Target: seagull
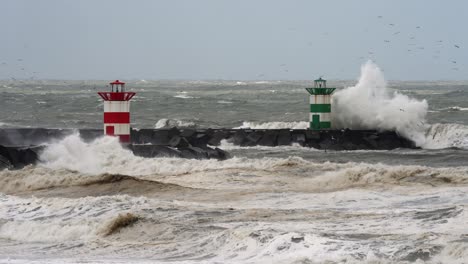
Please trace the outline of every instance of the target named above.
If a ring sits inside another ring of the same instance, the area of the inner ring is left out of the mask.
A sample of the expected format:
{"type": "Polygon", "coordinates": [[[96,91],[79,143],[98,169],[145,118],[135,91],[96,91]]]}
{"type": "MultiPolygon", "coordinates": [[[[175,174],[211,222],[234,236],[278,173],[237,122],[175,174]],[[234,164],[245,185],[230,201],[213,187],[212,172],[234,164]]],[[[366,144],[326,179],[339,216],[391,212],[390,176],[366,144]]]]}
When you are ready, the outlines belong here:
{"type": "Polygon", "coordinates": [[[461,48],[457,45],[454,45],[454,47],[459,48],[461,48]]]}
{"type": "Polygon", "coordinates": [[[406,112],[404,110],[400,108],[399,110],[403,112],[406,112]]]}
{"type": "Polygon", "coordinates": [[[419,29],[422,27],[418,26],[415,28],[419,29]]]}
{"type": "Polygon", "coordinates": [[[455,64],[458,62],[454,61],[450,61],[455,64]]]}
{"type": "Polygon", "coordinates": [[[392,23],[390,23],[389,26],[394,26],[394,24],[392,23]]]}

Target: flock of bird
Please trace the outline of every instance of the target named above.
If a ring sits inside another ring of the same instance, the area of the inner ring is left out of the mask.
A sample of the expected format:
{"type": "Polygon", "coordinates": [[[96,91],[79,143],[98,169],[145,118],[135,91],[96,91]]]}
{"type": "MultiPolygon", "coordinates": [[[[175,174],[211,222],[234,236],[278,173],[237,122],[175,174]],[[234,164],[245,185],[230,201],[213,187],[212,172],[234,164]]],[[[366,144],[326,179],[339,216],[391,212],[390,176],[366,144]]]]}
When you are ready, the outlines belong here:
{"type": "MultiPolygon", "coordinates": [[[[434,53],[430,56],[436,60],[442,59],[441,57],[442,49],[452,48],[455,49],[461,49],[460,45],[457,43],[449,43],[449,41],[445,41],[441,39],[435,40],[431,42],[426,42],[423,44],[416,44],[417,38],[417,31],[424,29],[419,25],[414,27],[416,31],[409,34],[407,46],[406,50],[408,53],[412,53],[418,51],[426,50],[430,50],[434,53]],[[447,43],[444,47],[444,43],[447,43]],[[436,45],[430,45],[434,43],[436,45]]],[[[394,37],[398,35],[401,35],[402,31],[398,30],[396,23],[389,23],[386,25],[390,28],[395,29],[391,36],[394,37]]],[[[453,66],[450,70],[458,71],[460,67],[456,67],[458,61],[453,58],[446,57],[447,62],[451,63],[453,66]]],[[[394,41],[393,39],[388,38],[383,40],[383,42],[389,45],[394,41]]],[[[380,20],[384,20],[384,17],[380,15],[376,17],[380,20]]],[[[395,42],[400,40],[395,38],[395,42]]],[[[373,54],[373,52],[369,51],[369,54],[373,54]]]]}
{"type": "MultiPolygon", "coordinates": [[[[424,44],[417,44],[417,31],[422,30],[422,26],[414,26],[415,31],[409,34],[407,39],[408,41],[406,50],[409,54],[422,51],[426,51],[425,56],[430,56],[435,60],[442,59],[442,50],[450,47],[454,49],[462,49],[458,43],[445,44],[449,42],[441,39],[433,40],[432,44],[436,44],[431,46],[426,46],[432,43],[425,42],[424,44]],[[433,54],[431,56],[428,52],[432,50],[433,54]]],[[[25,79],[24,76],[30,75],[28,79],[32,80],[37,79],[37,74],[40,72],[32,71],[28,71],[22,58],[18,58],[15,62],[11,63],[3,62],[0,63],[0,73],[7,69],[22,77],[18,78],[12,76],[8,78],[14,81],[18,79],[25,79]]],[[[394,43],[401,43],[403,32],[407,28],[398,28],[397,24],[393,23],[380,23],[387,26],[386,30],[394,32],[388,34],[388,38],[383,39],[383,43],[387,45],[387,48],[394,43]]],[[[452,57],[444,57],[450,65],[452,71],[458,71],[460,67],[457,60],[452,57]]],[[[358,57],[359,60],[371,59],[376,62],[377,51],[369,50],[366,55],[358,57]]],[[[284,63],[279,66],[282,72],[289,72],[287,65],[284,63]]],[[[377,19],[381,21],[385,20],[384,16],[378,15],[377,19]]],[[[266,76],[263,73],[256,76],[261,78],[266,76]]],[[[329,36],[329,33],[326,32],[322,34],[329,36]]],[[[0,75],[0,79],[7,77],[0,75]]],[[[309,42],[308,44],[310,47],[313,42],[309,42]]]]}

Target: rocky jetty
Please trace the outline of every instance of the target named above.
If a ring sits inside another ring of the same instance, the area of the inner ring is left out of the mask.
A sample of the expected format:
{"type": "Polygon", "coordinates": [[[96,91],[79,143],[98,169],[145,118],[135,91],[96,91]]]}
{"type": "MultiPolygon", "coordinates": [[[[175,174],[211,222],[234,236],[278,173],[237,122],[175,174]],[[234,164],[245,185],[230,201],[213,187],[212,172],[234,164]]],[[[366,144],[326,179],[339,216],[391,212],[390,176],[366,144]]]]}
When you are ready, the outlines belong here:
{"type": "MultiPolygon", "coordinates": [[[[188,129],[170,128],[172,129],[131,129],[131,144],[127,146],[135,155],[145,157],[174,157],[200,159],[217,159],[222,160],[229,157],[228,153],[218,148],[223,140],[229,143],[240,146],[285,146],[295,144],[305,147],[327,150],[356,150],[360,149],[381,150],[389,150],[397,148],[416,148],[415,143],[392,131],[358,130],[322,130],[318,131],[305,129],[188,129]]],[[[83,140],[89,142],[103,135],[103,131],[98,129],[55,129],[33,128],[6,128],[0,130],[0,167],[17,168],[34,163],[38,160],[38,154],[45,143],[56,141],[77,132],[83,140]]]]}

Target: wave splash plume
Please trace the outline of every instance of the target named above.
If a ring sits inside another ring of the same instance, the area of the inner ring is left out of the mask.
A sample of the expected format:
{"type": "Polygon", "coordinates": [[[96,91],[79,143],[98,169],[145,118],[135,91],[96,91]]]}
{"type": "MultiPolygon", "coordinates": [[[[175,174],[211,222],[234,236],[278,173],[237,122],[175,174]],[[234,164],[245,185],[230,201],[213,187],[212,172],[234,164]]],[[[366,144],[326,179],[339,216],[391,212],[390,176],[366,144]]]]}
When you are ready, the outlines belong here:
{"type": "Polygon", "coordinates": [[[333,123],[336,128],[367,129],[394,130],[413,141],[420,146],[425,143],[425,131],[427,126],[425,120],[428,108],[428,103],[424,100],[420,101],[396,92],[391,93],[388,88],[387,83],[381,70],[377,65],[369,61],[361,67],[361,75],[357,84],[354,86],[339,90],[333,95],[333,123]]]}

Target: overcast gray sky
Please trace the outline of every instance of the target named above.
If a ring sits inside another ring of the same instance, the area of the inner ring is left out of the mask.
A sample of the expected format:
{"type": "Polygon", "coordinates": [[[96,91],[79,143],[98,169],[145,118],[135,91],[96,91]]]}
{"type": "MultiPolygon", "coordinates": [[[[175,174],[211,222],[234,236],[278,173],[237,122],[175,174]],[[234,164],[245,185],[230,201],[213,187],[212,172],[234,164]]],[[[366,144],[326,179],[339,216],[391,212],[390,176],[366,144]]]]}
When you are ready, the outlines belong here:
{"type": "Polygon", "coordinates": [[[169,0],[165,1],[149,0],[54,0],[0,0],[0,79],[18,78],[25,79],[163,79],[309,80],[323,74],[327,79],[357,79],[361,66],[370,57],[384,70],[387,80],[468,80],[468,1],[462,0],[337,0],[307,1],[239,0],[235,1],[211,0],[169,0]]]}

